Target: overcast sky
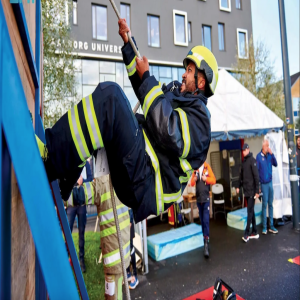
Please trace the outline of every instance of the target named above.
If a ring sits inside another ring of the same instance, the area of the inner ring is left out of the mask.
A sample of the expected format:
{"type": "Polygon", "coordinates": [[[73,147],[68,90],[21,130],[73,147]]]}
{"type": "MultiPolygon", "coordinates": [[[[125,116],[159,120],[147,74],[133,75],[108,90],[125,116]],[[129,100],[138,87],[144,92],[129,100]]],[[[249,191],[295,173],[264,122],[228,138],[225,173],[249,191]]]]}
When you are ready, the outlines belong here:
{"type": "MultiPolygon", "coordinates": [[[[263,40],[270,51],[271,56],[271,60],[275,60],[275,69],[278,78],[282,78],[283,71],[282,70],[281,41],[280,33],[279,16],[278,0],[251,0],[253,35],[254,41],[263,40]]],[[[299,72],[299,31],[299,14],[300,10],[299,5],[300,0],[285,0],[286,28],[287,28],[288,46],[289,59],[290,75],[299,72]]],[[[246,1],[250,0],[243,0],[246,1]]]]}

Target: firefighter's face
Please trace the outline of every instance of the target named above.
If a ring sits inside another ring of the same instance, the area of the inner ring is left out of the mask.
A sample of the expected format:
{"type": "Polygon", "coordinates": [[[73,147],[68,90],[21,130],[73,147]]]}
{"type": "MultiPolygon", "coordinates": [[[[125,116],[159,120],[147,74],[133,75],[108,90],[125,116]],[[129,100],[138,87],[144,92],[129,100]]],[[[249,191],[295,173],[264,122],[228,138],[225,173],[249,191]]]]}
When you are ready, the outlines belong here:
{"type": "MultiPolygon", "coordinates": [[[[196,90],[195,79],[194,74],[195,76],[195,64],[192,62],[190,62],[187,67],[186,70],[186,71],[182,76],[182,83],[180,92],[193,92],[196,90]]],[[[205,88],[205,79],[204,75],[200,72],[198,72],[198,87],[200,90],[204,90],[205,88]]]]}
{"type": "Polygon", "coordinates": [[[297,137],[297,145],[299,149],[300,147],[300,137],[297,137]]]}

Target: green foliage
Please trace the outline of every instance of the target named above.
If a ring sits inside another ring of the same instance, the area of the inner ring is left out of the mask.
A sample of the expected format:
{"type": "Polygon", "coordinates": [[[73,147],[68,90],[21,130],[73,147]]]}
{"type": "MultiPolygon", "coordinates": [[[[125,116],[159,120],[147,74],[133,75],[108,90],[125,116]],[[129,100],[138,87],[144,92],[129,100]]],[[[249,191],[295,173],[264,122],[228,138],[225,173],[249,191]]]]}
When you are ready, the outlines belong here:
{"type": "Polygon", "coordinates": [[[269,60],[270,53],[263,42],[261,41],[254,45],[252,36],[249,41],[248,50],[249,54],[247,59],[241,59],[236,57],[237,61],[233,71],[235,74],[235,78],[255,96],[278,116],[283,120],[285,120],[285,106],[283,90],[283,82],[277,80],[274,69],[274,63],[269,60]]]}
{"type": "Polygon", "coordinates": [[[71,53],[74,53],[73,44],[70,33],[70,26],[66,19],[71,20],[70,16],[72,1],[58,0],[42,0],[42,10],[43,42],[43,71],[44,113],[44,121],[45,127],[53,126],[56,121],[70,108],[74,105],[75,94],[75,68],[73,62],[75,56],[71,53]]]}
{"type": "MultiPolygon", "coordinates": [[[[104,300],[105,278],[103,268],[103,263],[96,265],[96,259],[98,262],[101,251],[99,248],[100,244],[100,232],[85,232],[85,257],[86,273],[83,273],[84,280],[86,285],[89,297],[90,300],[104,300]]],[[[77,232],[72,234],[75,247],[78,255],[79,236],[77,232]]]]}

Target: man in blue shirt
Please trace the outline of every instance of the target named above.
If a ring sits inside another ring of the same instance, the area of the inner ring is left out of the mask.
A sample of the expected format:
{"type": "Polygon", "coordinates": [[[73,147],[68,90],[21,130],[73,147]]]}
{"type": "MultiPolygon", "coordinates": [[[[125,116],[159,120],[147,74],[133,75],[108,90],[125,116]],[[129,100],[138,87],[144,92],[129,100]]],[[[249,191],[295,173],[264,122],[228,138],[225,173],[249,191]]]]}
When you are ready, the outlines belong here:
{"type": "Polygon", "coordinates": [[[269,147],[269,141],[264,139],[261,152],[257,154],[256,158],[258,171],[259,173],[259,177],[261,185],[261,190],[263,194],[262,199],[263,197],[262,206],[262,217],[263,229],[262,234],[267,234],[267,225],[266,210],[268,205],[269,216],[270,222],[270,227],[269,231],[273,233],[278,233],[277,229],[273,226],[273,198],[274,192],[273,194],[272,175],[272,166],[277,167],[277,161],[274,155],[269,147]]]}

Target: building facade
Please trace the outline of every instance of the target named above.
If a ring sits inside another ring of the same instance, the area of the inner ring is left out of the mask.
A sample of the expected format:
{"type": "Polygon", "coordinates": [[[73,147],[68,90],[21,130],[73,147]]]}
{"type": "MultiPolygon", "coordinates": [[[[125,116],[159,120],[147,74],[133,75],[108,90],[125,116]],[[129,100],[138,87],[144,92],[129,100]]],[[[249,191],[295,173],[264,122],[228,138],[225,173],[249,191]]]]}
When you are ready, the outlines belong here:
{"type": "MultiPolygon", "coordinates": [[[[123,2],[115,1],[122,17],[126,19],[136,40],[140,53],[148,58],[150,65],[150,73],[163,83],[168,83],[173,80],[180,80],[184,71],[182,63],[184,58],[192,47],[198,45],[203,45],[209,48],[214,54],[218,62],[219,68],[231,69],[236,60],[237,52],[240,58],[248,58],[247,45],[252,33],[251,5],[249,0],[152,0],[127,0],[123,2]]],[[[116,15],[109,1],[105,0],[73,1],[71,17],[71,30],[75,48],[80,58],[76,61],[77,69],[76,77],[78,82],[77,89],[78,98],[85,96],[94,90],[99,81],[113,81],[118,83],[124,91],[133,107],[137,100],[130,83],[122,59],[121,50],[123,42],[118,33],[118,24],[116,15]]]]}

